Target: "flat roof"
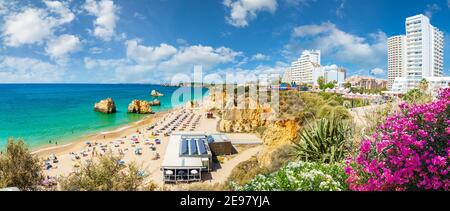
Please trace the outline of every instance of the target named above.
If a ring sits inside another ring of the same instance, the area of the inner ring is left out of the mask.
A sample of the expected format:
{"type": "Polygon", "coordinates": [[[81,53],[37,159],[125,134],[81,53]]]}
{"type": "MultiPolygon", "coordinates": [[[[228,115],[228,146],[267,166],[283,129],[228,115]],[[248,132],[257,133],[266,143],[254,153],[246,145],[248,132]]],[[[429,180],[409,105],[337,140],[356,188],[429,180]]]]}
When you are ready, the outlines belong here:
{"type": "Polygon", "coordinates": [[[186,136],[190,136],[189,135],[182,133],[178,133],[171,136],[170,137],[169,141],[164,158],[162,163],[161,168],[201,168],[203,167],[203,163],[202,160],[206,157],[198,157],[180,156],[180,147],[182,139],[182,137],[186,136]]]}
{"type": "MultiPolygon", "coordinates": [[[[208,139],[210,136],[213,140],[212,144],[213,143],[228,142],[230,142],[228,138],[225,134],[210,134],[212,135],[208,136],[208,139]]],[[[210,141],[209,138],[208,141],[210,141]]]]}

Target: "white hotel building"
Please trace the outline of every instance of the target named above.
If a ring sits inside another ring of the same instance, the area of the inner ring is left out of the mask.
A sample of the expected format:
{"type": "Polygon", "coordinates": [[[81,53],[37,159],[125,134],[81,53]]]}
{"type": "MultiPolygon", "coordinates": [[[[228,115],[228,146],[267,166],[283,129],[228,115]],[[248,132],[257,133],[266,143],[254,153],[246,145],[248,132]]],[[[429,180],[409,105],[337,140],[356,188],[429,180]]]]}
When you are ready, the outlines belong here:
{"type": "Polygon", "coordinates": [[[437,28],[431,25],[429,18],[423,15],[417,15],[412,17],[408,17],[405,24],[406,30],[406,35],[395,36],[388,39],[388,70],[389,86],[393,92],[397,92],[404,93],[411,89],[416,88],[422,79],[426,79],[430,83],[431,87],[438,87],[443,85],[447,86],[450,81],[448,77],[443,77],[444,51],[444,34],[437,28]]]}
{"type": "Polygon", "coordinates": [[[391,89],[394,82],[396,78],[398,78],[402,77],[406,75],[406,36],[404,35],[400,35],[398,36],[390,37],[388,40],[388,89],[391,89]]]}
{"type": "Polygon", "coordinates": [[[283,78],[283,82],[289,83],[294,82],[298,84],[306,83],[311,84],[313,83],[313,73],[314,69],[320,67],[321,59],[321,55],[320,51],[316,50],[309,51],[303,51],[299,59],[293,62],[290,68],[287,69],[283,78]]]}
{"type": "Polygon", "coordinates": [[[318,50],[308,50],[302,52],[300,58],[293,62],[291,66],[285,72],[281,81],[285,83],[308,84],[313,85],[317,85],[317,80],[320,76],[324,77],[326,83],[331,82],[335,82],[338,84],[344,84],[346,75],[345,69],[337,67],[329,66],[331,67],[321,67],[321,52],[318,50]]]}

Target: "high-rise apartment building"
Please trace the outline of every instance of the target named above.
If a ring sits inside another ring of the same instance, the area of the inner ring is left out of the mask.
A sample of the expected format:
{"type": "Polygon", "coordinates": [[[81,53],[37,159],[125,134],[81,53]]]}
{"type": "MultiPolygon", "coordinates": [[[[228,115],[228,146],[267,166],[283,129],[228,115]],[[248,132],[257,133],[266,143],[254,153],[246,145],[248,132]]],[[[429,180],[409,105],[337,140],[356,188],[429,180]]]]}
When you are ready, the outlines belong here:
{"type": "Polygon", "coordinates": [[[314,69],[320,67],[321,59],[321,54],[319,50],[313,50],[309,51],[304,51],[298,60],[293,62],[290,68],[290,75],[292,82],[294,82],[298,84],[313,84],[313,73],[314,69]]]}
{"type": "Polygon", "coordinates": [[[388,68],[389,84],[391,88],[402,87],[402,90],[409,90],[417,87],[420,82],[423,78],[436,77],[442,77],[443,73],[444,47],[444,34],[437,28],[431,25],[429,18],[421,14],[412,17],[408,17],[405,22],[406,32],[406,36],[397,36],[389,38],[388,43],[388,68]],[[406,59],[402,59],[405,55],[406,59]],[[402,66],[404,62],[406,66],[402,66]],[[398,83],[394,86],[392,85],[398,83]]]}
{"type": "Polygon", "coordinates": [[[394,36],[389,38],[388,41],[388,89],[391,89],[394,82],[396,78],[403,77],[406,75],[406,36],[402,35],[398,36],[394,36]]]}

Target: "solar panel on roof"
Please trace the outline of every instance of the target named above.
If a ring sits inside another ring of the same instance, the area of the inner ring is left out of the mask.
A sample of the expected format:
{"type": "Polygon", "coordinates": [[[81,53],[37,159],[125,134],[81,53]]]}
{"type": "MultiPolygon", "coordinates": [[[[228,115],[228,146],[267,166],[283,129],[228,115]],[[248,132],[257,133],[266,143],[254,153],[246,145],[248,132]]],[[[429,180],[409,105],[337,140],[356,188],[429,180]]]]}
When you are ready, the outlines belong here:
{"type": "Polygon", "coordinates": [[[190,155],[198,155],[197,145],[196,140],[192,139],[191,139],[189,143],[190,149],[190,155]]]}
{"type": "Polygon", "coordinates": [[[183,155],[187,155],[189,154],[188,147],[188,141],[185,139],[183,139],[181,143],[180,154],[183,155]]]}
{"type": "Polygon", "coordinates": [[[199,140],[198,143],[199,151],[201,155],[203,155],[207,154],[207,151],[204,140],[199,140]]]}

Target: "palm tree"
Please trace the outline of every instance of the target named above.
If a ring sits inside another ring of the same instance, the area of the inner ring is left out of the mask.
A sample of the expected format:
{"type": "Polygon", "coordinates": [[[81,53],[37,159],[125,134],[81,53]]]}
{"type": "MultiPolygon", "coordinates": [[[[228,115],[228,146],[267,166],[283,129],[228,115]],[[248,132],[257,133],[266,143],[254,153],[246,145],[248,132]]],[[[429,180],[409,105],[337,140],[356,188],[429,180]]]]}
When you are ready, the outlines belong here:
{"type": "Polygon", "coordinates": [[[421,80],[419,84],[419,88],[422,92],[426,92],[427,91],[429,86],[429,83],[425,78],[421,80]]]}

